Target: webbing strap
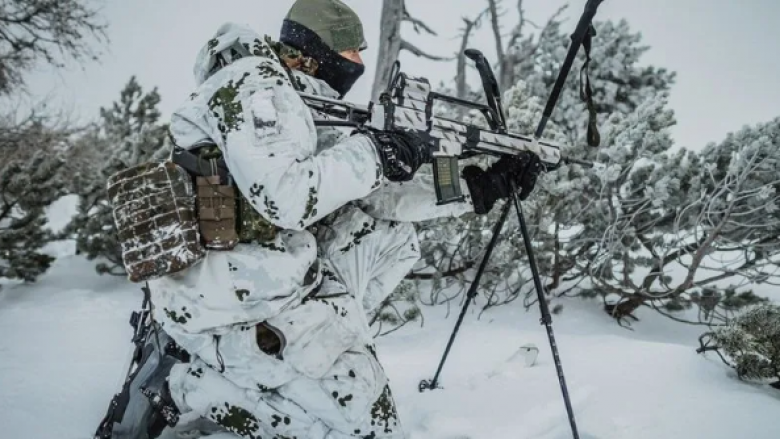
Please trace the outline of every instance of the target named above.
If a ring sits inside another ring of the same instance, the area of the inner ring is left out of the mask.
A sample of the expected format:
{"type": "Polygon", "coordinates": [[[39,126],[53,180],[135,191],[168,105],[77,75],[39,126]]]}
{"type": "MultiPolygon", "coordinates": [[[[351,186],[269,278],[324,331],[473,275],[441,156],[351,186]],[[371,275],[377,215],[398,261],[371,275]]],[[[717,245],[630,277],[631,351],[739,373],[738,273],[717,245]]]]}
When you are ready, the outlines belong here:
{"type": "Polygon", "coordinates": [[[219,175],[221,181],[228,181],[229,173],[227,166],[224,159],[212,160],[206,160],[201,158],[189,151],[179,147],[174,147],[171,158],[174,163],[180,166],[192,174],[198,176],[202,176],[219,175]]]}

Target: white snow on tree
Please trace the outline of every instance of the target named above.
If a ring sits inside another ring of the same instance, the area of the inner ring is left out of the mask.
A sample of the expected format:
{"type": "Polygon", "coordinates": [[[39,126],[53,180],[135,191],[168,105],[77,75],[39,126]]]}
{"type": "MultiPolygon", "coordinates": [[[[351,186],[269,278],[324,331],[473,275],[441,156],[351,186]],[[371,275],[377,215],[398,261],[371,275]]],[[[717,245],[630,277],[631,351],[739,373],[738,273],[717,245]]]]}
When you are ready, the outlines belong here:
{"type": "Polygon", "coordinates": [[[34,116],[25,121],[17,122],[7,117],[0,119],[0,277],[32,282],[49,268],[55,259],[41,250],[53,237],[51,231],[46,228],[47,221],[45,209],[64,194],[64,182],[59,171],[63,163],[60,153],[68,134],[66,131],[48,126],[43,119],[34,116]]]}
{"type": "Polygon", "coordinates": [[[748,380],[763,381],[770,380],[773,386],[780,389],[780,306],[773,304],[763,304],[752,308],[730,321],[728,325],[720,327],[713,331],[705,334],[701,337],[702,345],[697,352],[717,351],[726,364],[734,368],[739,378],[748,380]]]}
{"type": "Polygon", "coordinates": [[[601,242],[601,249],[589,256],[591,278],[602,293],[616,294],[621,299],[610,309],[618,318],[627,316],[640,306],[647,305],[662,313],[696,307],[699,321],[708,323],[728,321],[742,307],[762,301],[749,289],[757,284],[777,282],[776,264],[780,248],[780,216],[776,207],[780,201],[777,190],[780,185],[780,117],[770,122],[748,127],[728,136],[722,143],[709,145],[699,154],[683,150],[669,155],[653,169],[643,166],[645,170],[635,175],[630,185],[615,198],[623,200],[631,199],[630,210],[615,211],[610,218],[609,232],[601,242]],[[643,268],[641,276],[631,276],[638,268],[643,268]],[[673,267],[677,269],[674,277],[669,274],[673,267]]]}
{"type": "Polygon", "coordinates": [[[156,88],[146,94],[133,76],[121,92],[120,100],[108,108],[101,108],[100,114],[101,118],[95,129],[84,138],[93,143],[92,154],[102,160],[99,169],[84,169],[74,177],[79,182],[75,185],[79,196],[78,212],[67,228],[68,233],[75,235],[78,252],[90,259],[99,259],[96,269],[99,273],[123,276],[125,272],[122,262],[111,206],[107,199],[106,182],[109,176],[119,171],[140,163],[163,159],[168,153],[170,147],[167,136],[167,124],[160,123],[160,113],[157,107],[161,99],[156,88]]]}
{"type": "MultiPolygon", "coordinates": [[[[564,156],[591,161],[608,159],[611,174],[627,176],[636,174],[635,178],[665,160],[662,156],[673,146],[667,131],[675,121],[666,106],[666,94],[675,76],[661,68],[640,66],[640,57],[649,49],[641,43],[641,35],[632,33],[626,21],[597,23],[589,72],[601,129],[611,120],[611,127],[600,149],[586,147],[587,107],[580,97],[579,71],[586,58],[581,50],[543,137],[562,143],[564,156]]],[[[588,268],[579,264],[585,254],[595,248],[612,225],[599,206],[613,192],[619,193],[628,182],[612,182],[605,193],[603,168],[588,169],[579,165],[566,165],[541,177],[536,190],[523,206],[533,239],[540,271],[546,278],[546,289],[552,295],[566,294],[588,276],[588,268]]],[[[504,102],[510,131],[529,134],[534,132],[571,40],[569,34],[563,31],[556,13],[536,36],[513,33],[502,64],[504,78],[516,78],[514,87],[504,91],[504,102]]],[[[500,205],[485,217],[468,216],[458,219],[439,220],[419,225],[425,266],[409,277],[436,280],[429,297],[421,297],[422,303],[442,303],[465,291],[473,268],[490,238],[489,230],[499,216],[500,205]],[[444,297],[441,292],[456,283],[459,287],[444,297]]],[[[533,292],[516,218],[511,215],[494,256],[489,264],[480,289],[487,302],[485,308],[506,303],[533,292]]],[[[461,86],[456,92],[467,98],[482,94],[461,86]]],[[[474,160],[484,166],[494,159],[483,158],[474,160]]],[[[537,296],[529,294],[525,305],[531,305],[537,296]]],[[[464,120],[475,121],[474,114],[466,114],[464,120]]],[[[657,184],[660,191],[665,183],[657,184]]]]}
{"type": "MultiPolygon", "coordinates": [[[[626,21],[615,22],[594,23],[596,28],[589,71],[602,139],[600,148],[586,147],[587,108],[580,98],[580,69],[584,61],[584,50],[580,51],[552,117],[563,134],[564,156],[608,164],[607,172],[625,177],[632,172],[637,163],[663,153],[673,146],[666,129],[675,122],[670,115],[653,114],[664,111],[666,93],[675,77],[663,69],[639,66],[641,56],[649,49],[641,43],[641,35],[632,33],[626,21]],[[653,150],[641,142],[641,137],[659,137],[653,150]],[[656,118],[655,123],[646,123],[648,118],[656,118]],[[618,123],[627,118],[632,122],[618,123]]],[[[603,179],[605,170],[600,166],[590,169],[577,165],[568,165],[544,176],[539,187],[536,209],[529,208],[529,216],[548,223],[539,229],[540,267],[551,278],[548,287],[552,292],[587,276],[580,263],[584,255],[594,247],[610,226],[605,216],[594,214],[609,197],[606,188],[619,192],[623,181],[614,181],[605,187],[603,179]]],[[[549,94],[570,42],[569,36],[560,29],[560,22],[552,21],[539,38],[533,57],[524,58],[515,66],[516,74],[527,82],[533,95],[545,97],[549,94]]],[[[562,294],[568,291],[565,287],[556,293],[562,294]]],[[[531,44],[524,40],[520,46],[531,44]]],[[[521,53],[532,50],[520,48],[521,53]]]]}

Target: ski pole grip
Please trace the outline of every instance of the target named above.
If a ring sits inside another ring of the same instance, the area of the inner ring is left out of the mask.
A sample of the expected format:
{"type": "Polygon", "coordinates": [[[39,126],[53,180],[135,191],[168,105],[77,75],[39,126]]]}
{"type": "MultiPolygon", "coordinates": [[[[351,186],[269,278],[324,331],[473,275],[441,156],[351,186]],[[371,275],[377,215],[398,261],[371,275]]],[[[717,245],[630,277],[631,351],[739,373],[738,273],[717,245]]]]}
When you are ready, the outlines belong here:
{"type": "Polygon", "coordinates": [[[494,96],[499,96],[500,92],[498,88],[498,84],[490,66],[486,58],[482,52],[476,49],[466,49],[464,53],[467,57],[474,61],[481,78],[485,91],[494,96]]]}

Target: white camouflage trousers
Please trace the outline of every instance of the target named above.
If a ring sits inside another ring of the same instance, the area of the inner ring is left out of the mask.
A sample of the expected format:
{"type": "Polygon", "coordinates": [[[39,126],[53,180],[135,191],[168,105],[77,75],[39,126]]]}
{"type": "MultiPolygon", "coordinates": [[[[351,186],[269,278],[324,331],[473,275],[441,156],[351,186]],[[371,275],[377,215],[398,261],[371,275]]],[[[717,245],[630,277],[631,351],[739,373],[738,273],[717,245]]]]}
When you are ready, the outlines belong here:
{"type": "MultiPolygon", "coordinates": [[[[293,301],[274,316],[259,322],[249,322],[192,333],[188,332],[165,312],[156,313],[164,328],[192,357],[191,363],[175,365],[170,377],[170,389],[175,402],[183,413],[194,412],[245,438],[313,439],[366,438],[400,439],[405,437],[385,373],[378,360],[367,322],[367,311],[376,307],[398,284],[419,258],[419,246],[413,224],[374,219],[355,207],[346,207],[331,224],[319,226],[317,241],[320,256],[313,264],[320,273],[317,287],[299,301],[293,301]],[[266,325],[282,338],[282,349],[278,355],[269,355],[259,348],[257,324],[266,325]]],[[[225,263],[220,252],[204,260],[198,270],[208,270],[225,263]]],[[[169,283],[155,293],[164,296],[176,293],[169,283]]],[[[184,276],[198,276],[196,271],[184,276]]]]}

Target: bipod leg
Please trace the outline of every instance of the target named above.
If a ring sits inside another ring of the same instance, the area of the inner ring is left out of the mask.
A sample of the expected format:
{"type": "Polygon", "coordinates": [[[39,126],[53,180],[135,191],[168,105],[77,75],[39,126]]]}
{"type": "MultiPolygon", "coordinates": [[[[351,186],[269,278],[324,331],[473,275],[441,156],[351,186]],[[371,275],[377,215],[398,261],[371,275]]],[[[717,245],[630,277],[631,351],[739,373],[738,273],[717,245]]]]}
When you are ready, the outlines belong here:
{"type": "Polygon", "coordinates": [[[552,317],[544,295],[544,290],[542,285],[531,242],[530,237],[522,210],[518,192],[514,190],[514,202],[519,223],[523,237],[524,244],[532,274],[535,288],[537,292],[541,313],[541,323],[545,325],[547,332],[561,389],[571,428],[574,439],[579,439],[578,431],[565,379],[561,361],[553,331],[552,324],[552,317]]]}
{"type": "Polygon", "coordinates": [[[432,390],[438,388],[438,380],[443,367],[464,318],[467,310],[477,293],[479,283],[492,253],[495,247],[499,236],[508,216],[511,206],[511,204],[508,199],[504,206],[499,219],[495,225],[492,232],[492,236],[474,279],[471,284],[464,304],[450,338],[448,342],[435,374],[432,380],[423,380],[419,383],[418,390],[421,392],[425,390],[432,390]]]}

